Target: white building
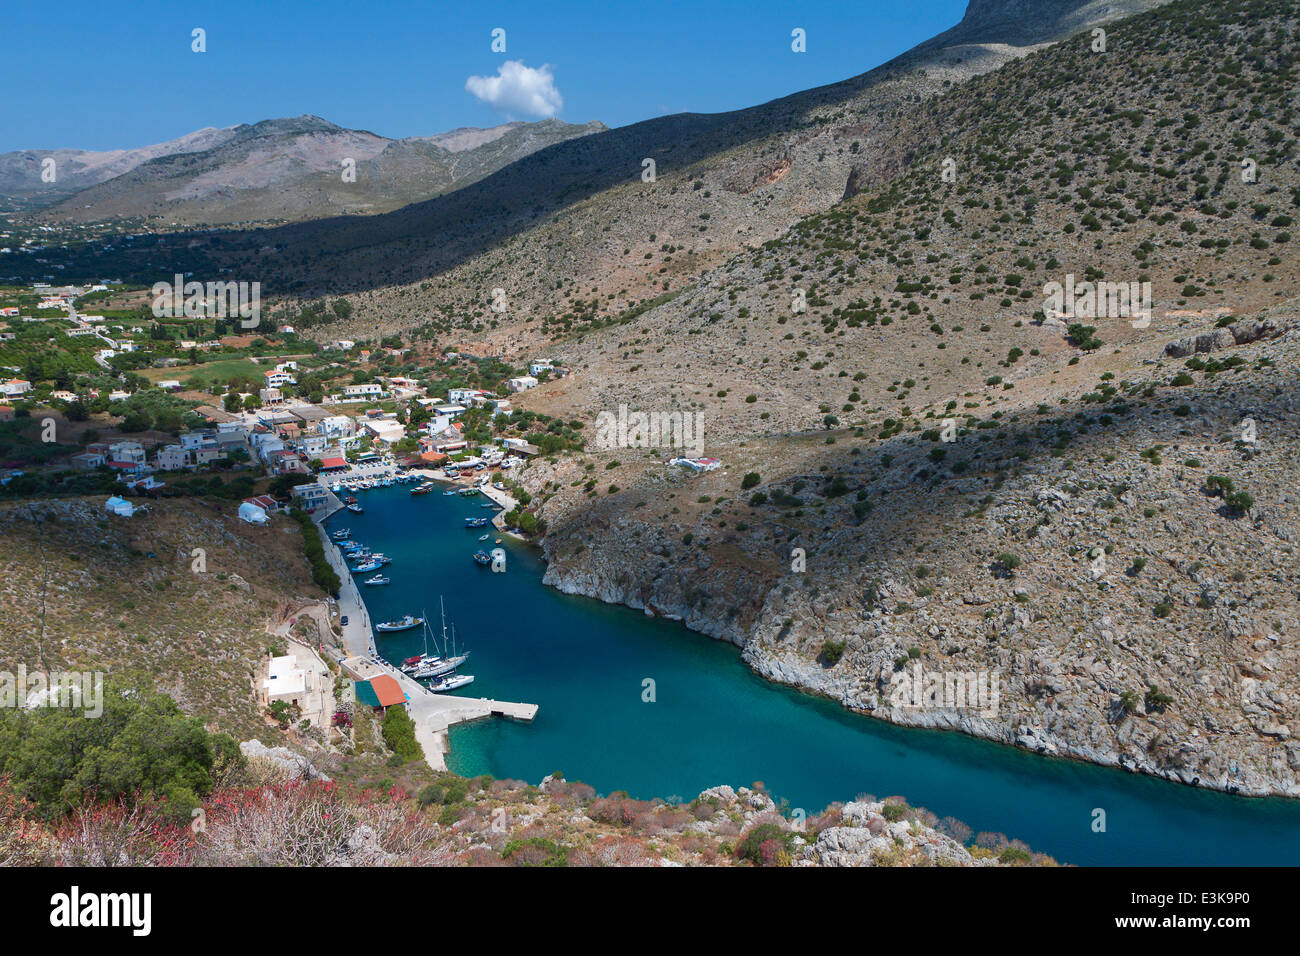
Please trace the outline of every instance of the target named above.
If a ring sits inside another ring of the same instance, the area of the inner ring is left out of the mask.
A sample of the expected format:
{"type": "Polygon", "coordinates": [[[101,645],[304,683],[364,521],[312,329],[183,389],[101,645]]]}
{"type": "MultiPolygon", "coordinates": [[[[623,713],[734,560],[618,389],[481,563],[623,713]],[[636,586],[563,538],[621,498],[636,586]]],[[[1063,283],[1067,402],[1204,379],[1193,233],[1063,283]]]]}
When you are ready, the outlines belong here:
{"type": "Polygon", "coordinates": [[[264,525],[268,523],[270,519],[265,511],[257,505],[247,501],[240,504],[238,511],[238,517],[244,522],[257,525],[264,525]]]}
{"type": "Polygon", "coordinates": [[[105,509],[108,513],[124,517],[131,517],[135,512],[136,508],[131,502],[117,496],[112,496],[105,502],[105,509]]]}
{"type": "Polygon", "coordinates": [[[343,386],[343,395],[346,400],[354,400],[381,397],[383,393],[382,386],[376,383],[367,383],[367,384],[343,386]]]}
{"type": "Polygon", "coordinates": [[[109,445],[109,461],[114,462],[135,465],[144,465],[147,459],[145,450],[139,442],[131,441],[114,442],[109,445]]]}
{"type": "Polygon", "coordinates": [[[405,435],[405,427],[401,422],[391,419],[375,419],[363,422],[363,429],[376,440],[391,444],[401,440],[405,435]]]}
{"type": "Polygon", "coordinates": [[[531,376],[521,376],[509,379],[506,384],[509,391],[515,393],[536,387],[539,383],[537,378],[531,376]]]}
{"type": "Polygon", "coordinates": [[[487,393],[481,390],[468,388],[453,388],[448,390],[447,398],[449,403],[458,404],[465,406],[477,404],[481,400],[487,398],[487,393]]]}
{"type": "Polygon", "coordinates": [[[275,701],[283,701],[290,704],[301,706],[306,702],[308,689],[308,672],[300,667],[295,657],[289,656],[273,657],[268,661],[268,676],[262,683],[263,701],[268,705],[275,701]]]}

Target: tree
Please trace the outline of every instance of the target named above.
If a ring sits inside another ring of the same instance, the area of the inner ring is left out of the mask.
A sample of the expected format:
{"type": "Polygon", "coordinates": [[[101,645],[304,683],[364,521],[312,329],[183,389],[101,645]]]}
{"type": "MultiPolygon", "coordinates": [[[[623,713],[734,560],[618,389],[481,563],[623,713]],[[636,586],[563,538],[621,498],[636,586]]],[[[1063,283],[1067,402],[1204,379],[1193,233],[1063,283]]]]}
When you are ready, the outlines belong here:
{"type": "Polygon", "coordinates": [[[184,800],[204,796],[213,789],[212,771],[218,764],[241,760],[236,742],[227,736],[209,734],[199,719],[185,716],[172,699],[162,694],[104,686],[101,717],[89,720],[81,706],[21,709],[0,714],[0,775],[8,776],[40,812],[52,818],[89,799],[96,801],[174,796],[184,800]]]}
{"type": "Polygon", "coordinates": [[[382,732],[385,742],[393,752],[404,761],[420,759],[423,755],[423,751],[415,736],[415,724],[403,706],[392,706],[386,710],[382,723],[382,732]]]}

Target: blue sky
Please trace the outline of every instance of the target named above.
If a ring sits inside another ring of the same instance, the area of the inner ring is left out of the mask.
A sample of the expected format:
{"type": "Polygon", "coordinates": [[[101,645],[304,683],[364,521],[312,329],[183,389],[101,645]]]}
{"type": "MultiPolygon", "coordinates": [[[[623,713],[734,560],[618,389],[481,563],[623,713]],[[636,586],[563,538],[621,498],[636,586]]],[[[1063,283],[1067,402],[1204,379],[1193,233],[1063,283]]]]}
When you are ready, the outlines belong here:
{"type": "Polygon", "coordinates": [[[520,63],[505,91],[547,81],[535,71],[549,64],[551,84],[533,103],[563,102],[556,115],[570,123],[599,119],[612,127],[675,112],[716,112],[739,108],[862,73],[960,21],[967,0],[779,2],[775,0],[642,0],[533,0],[505,3],[362,0],[226,0],[219,2],[69,0],[5,5],[7,92],[0,129],[0,152],[28,148],[129,148],[167,140],[198,128],[313,113],[338,124],[394,137],[431,134],[462,126],[491,126],[508,119],[538,119],[499,100],[496,107],[465,89],[471,75],[490,79],[476,85],[490,97],[505,61],[520,63]],[[207,53],[191,53],[191,29],[206,29],[207,53]],[[807,53],[791,52],[791,30],[806,30],[807,53]],[[506,30],[506,53],[493,53],[491,31],[506,30]]]}

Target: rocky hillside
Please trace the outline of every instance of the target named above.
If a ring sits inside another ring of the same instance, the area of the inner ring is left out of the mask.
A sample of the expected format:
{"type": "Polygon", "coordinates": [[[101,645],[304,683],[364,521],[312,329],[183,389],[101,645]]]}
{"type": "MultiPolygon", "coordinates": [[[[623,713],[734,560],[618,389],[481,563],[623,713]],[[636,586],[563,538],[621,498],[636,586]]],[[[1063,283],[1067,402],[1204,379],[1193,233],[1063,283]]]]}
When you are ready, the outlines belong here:
{"type": "Polygon", "coordinates": [[[1088,34],[1034,53],[920,106],[896,144],[902,170],[696,281],[676,299],[554,349],[581,369],[521,401],[541,411],[670,410],[703,414],[707,449],[726,469],[690,479],[664,467],[665,450],[600,452],[530,467],[525,484],[541,497],[551,584],[683,619],[694,628],[741,645],[755,670],[895,722],[950,727],[1044,752],[1066,754],[1232,792],[1300,794],[1300,653],[1291,637],[1300,617],[1295,397],[1300,327],[1290,226],[1300,195],[1292,76],[1297,25],[1294,8],[1281,2],[1179,2],[1111,26],[1107,53],[1094,52],[1088,34]],[[998,672],[1002,690],[997,714],[897,706],[890,688],[917,663],[932,672],[998,672]],[[1151,282],[1151,321],[1049,315],[1042,289],[1072,274],[1080,281],[1151,282]]]}
{"type": "Polygon", "coordinates": [[[236,135],[237,128],[205,128],[167,142],[135,149],[100,151],[72,149],[29,149],[0,154],[0,196],[21,201],[32,206],[48,205],[77,191],[124,174],[144,163],[160,157],[203,151],[216,147],[236,135]],[[55,181],[51,183],[42,180],[43,164],[48,158],[54,161],[55,181]]]}
{"type": "MultiPolygon", "coordinates": [[[[606,129],[601,123],[567,124],[554,119],[533,123],[511,123],[485,130],[461,129],[430,137],[391,139],[365,131],[345,129],[316,116],[301,116],[193,134],[178,142],[135,152],[90,167],[97,175],[93,180],[78,171],[86,157],[73,157],[72,179],[60,179],[61,193],[78,190],[44,211],[47,221],[85,223],[125,218],[155,228],[295,221],[326,216],[368,214],[387,211],[462,187],[547,146],[606,129]],[[356,178],[345,182],[342,165],[351,159],[356,178]]],[[[39,154],[30,152],[0,156],[0,195],[6,178],[18,177],[29,201],[42,193],[29,181],[33,163],[39,184],[39,154]]]]}
{"type": "Polygon", "coordinates": [[[0,655],[9,671],[23,663],[29,671],[102,671],[115,679],[136,681],[170,695],[187,712],[222,730],[247,737],[267,733],[267,724],[255,703],[252,683],[255,667],[273,643],[267,624],[300,596],[320,597],[310,578],[298,525],[283,518],[262,529],[236,519],[234,503],[197,499],[135,500],[149,509],[128,519],[105,514],[101,498],[10,501],[0,505],[0,655]]]}
{"type": "Polygon", "coordinates": [[[221,269],[262,282],[264,293],[306,299],[351,293],[357,307],[350,322],[321,333],[357,339],[410,330],[476,343],[476,352],[532,349],[534,344],[621,316],[644,301],[688,286],[694,276],[781,235],[802,217],[831,208],[850,190],[897,172],[899,159],[891,145],[917,105],[1088,23],[1109,21],[1155,0],[1102,4],[1071,0],[1033,18],[1021,17],[1019,0],[976,5],[963,23],[986,38],[974,42],[961,32],[953,43],[930,43],[866,74],[743,110],[721,114],[677,114],[585,136],[541,150],[463,189],[377,217],[346,217],[267,230],[205,236],[184,235],[147,250],[119,248],[114,242],[77,251],[75,267],[153,282],[168,267],[216,274],[221,269]],[[506,313],[488,309],[495,288],[506,291],[506,313]],[[654,182],[647,181],[646,159],[654,161],[654,182]],[[1009,32],[993,41],[999,23],[1009,32]]]}

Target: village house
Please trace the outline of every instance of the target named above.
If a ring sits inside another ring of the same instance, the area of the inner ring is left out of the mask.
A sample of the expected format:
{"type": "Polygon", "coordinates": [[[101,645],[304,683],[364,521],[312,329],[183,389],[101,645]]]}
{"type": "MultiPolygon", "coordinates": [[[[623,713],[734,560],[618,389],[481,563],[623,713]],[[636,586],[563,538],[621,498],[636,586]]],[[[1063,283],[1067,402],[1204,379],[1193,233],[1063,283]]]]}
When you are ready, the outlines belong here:
{"type": "Polygon", "coordinates": [[[106,460],[103,454],[91,452],[83,452],[71,456],[70,463],[74,469],[88,471],[93,470],[105,464],[106,460]]]}
{"type": "Polygon", "coordinates": [[[482,390],[469,388],[450,388],[448,392],[447,399],[449,403],[458,404],[465,406],[477,405],[492,394],[482,390]]]}
{"type": "Polygon", "coordinates": [[[141,443],[134,441],[120,441],[109,444],[107,458],[110,466],[119,465],[145,465],[147,457],[145,449],[141,443]]]}
{"type": "Polygon", "coordinates": [[[174,471],[188,468],[191,464],[190,452],[183,446],[179,444],[172,444],[164,447],[157,452],[155,459],[155,467],[161,471],[174,471]]]}
{"type": "Polygon", "coordinates": [[[442,431],[420,439],[420,446],[422,451],[430,451],[441,454],[447,454],[462,450],[468,446],[460,431],[453,426],[442,431]]]}
{"type": "Polygon", "coordinates": [[[267,388],[279,388],[284,385],[289,384],[296,384],[296,378],[292,372],[278,368],[264,372],[265,384],[267,388]]]}
{"type": "Polygon", "coordinates": [[[203,443],[192,450],[193,461],[198,466],[207,465],[219,460],[224,460],[227,456],[223,448],[214,439],[203,443]]]}
{"type": "Polygon", "coordinates": [[[303,436],[294,443],[295,448],[310,459],[322,456],[329,444],[325,437],[313,434],[303,436]]]}
{"type": "Polygon", "coordinates": [[[405,437],[406,430],[404,425],[394,419],[384,418],[367,420],[363,425],[363,431],[371,436],[376,440],[390,444],[395,443],[405,437]]]}
{"type": "Polygon", "coordinates": [[[315,482],[296,485],[292,491],[292,497],[295,505],[305,512],[311,513],[327,504],[328,496],[325,487],[315,482]]]}
{"type": "Polygon", "coordinates": [[[316,426],[318,434],[329,439],[352,437],[356,432],[356,422],[349,416],[329,416],[319,421],[316,426]]]}
{"type": "Polygon", "coordinates": [[[532,376],[521,376],[509,379],[506,381],[507,389],[513,393],[517,393],[535,387],[539,384],[537,379],[532,376]]]}
{"type": "Polygon", "coordinates": [[[367,383],[367,384],[343,386],[343,398],[348,401],[354,401],[369,398],[377,398],[383,395],[382,386],[376,383],[367,383]]]}
{"type": "Polygon", "coordinates": [[[0,384],[0,395],[7,397],[20,397],[31,390],[31,385],[29,381],[16,379],[11,379],[0,384]]]}

